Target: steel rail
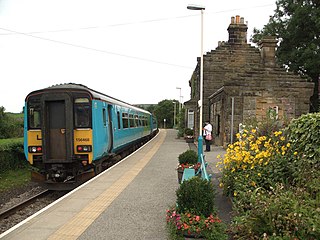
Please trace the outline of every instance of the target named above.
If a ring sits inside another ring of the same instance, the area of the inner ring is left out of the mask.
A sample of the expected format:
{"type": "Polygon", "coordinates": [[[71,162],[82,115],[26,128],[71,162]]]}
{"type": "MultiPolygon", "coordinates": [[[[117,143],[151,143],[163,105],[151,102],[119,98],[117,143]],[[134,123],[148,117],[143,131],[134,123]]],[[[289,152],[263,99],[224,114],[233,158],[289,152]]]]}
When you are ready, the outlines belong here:
{"type": "Polygon", "coordinates": [[[20,203],[8,209],[1,212],[0,213],[0,220],[2,220],[11,216],[21,209],[25,208],[36,201],[36,200],[45,196],[52,192],[51,190],[45,190],[41,192],[20,203]]]}

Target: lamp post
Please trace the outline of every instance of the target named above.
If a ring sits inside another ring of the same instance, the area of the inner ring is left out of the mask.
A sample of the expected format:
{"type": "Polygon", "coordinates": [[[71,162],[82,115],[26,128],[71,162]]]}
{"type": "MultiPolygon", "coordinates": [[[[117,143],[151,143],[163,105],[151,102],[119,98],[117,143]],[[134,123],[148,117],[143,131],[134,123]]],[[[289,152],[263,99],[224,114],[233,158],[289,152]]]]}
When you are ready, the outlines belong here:
{"type": "Polygon", "coordinates": [[[174,128],[176,128],[176,101],[173,101],[174,105],[174,128]]]}
{"type": "Polygon", "coordinates": [[[204,154],[203,153],[203,139],[202,135],[203,107],[203,13],[206,7],[193,5],[189,5],[188,4],[187,9],[192,10],[200,10],[201,12],[201,53],[200,58],[201,56],[200,65],[200,98],[198,103],[200,108],[199,119],[199,129],[198,146],[198,150],[199,160],[200,162],[200,155],[204,154]]]}
{"type": "Polygon", "coordinates": [[[181,99],[181,87],[176,87],[176,89],[180,90],[179,101],[179,114],[181,110],[181,104],[182,106],[181,99]]]}

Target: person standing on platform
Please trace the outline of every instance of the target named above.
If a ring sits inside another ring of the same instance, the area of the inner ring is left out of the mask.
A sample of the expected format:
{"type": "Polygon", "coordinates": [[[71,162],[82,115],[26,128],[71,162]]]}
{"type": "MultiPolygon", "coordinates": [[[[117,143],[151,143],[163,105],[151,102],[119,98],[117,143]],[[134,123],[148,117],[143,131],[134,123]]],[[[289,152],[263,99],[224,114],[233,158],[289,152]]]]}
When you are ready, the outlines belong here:
{"type": "Polygon", "coordinates": [[[205,138],[206,150],[204,151],[208,152],[211,150],[210,146],[211,148],[212,134],[212,126],[209,121],[206,121],[203,130],[204,140],[205,138]]]}

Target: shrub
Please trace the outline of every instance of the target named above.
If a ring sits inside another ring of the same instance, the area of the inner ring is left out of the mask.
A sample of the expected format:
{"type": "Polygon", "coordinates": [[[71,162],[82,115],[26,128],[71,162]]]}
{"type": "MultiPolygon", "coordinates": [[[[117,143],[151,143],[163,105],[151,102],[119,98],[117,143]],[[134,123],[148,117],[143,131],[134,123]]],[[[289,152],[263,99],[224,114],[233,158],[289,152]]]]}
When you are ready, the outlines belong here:
{"type": "Polygon", "coordinates": [[[319,180],[320,162],[320,113],[314,113],[310,114],[304,115],[297,119],[292,120],[287,129],[288,135],[288,139],[295,154],[296,154],[296,158],[292,160],[288,166],[293,176],[292,177],[295,184],[304,185],[308,183],[313,181],[317,177],[319,180]]]}
{"type": "MultiPolygon", "coordinates": [[[[239,216],[234,219],[234,223],[231,230],[234,235],[234,239],[262,239],[263,235],[265,239],[290,239],[305,240],[303,239],[314,240],[319,239],[320,233],[320,216],[316,207],[317,203],[301,188],[294,189],[285,187],[281,184],[277,184],[275,188],[267,191],[261,188],[259,188],[252,192],[248,192],[243,196],[249,200],[248,209],[242,212],[239,216]]],[[[239,206],[239,202],[235,204],[239,206]]]]}
{"type": "Polygon", "coordinates": [[[3,172],[10,169],[13,169],[26,166],[27,162],[25,159],[23,148],[23,138],[18,138],[20,139],[9,139],[1,140],[0,143],[0,172],[3,172]]]}
{"type": "Polygon", "coordinates": [[[177,198],[177,211],[181,213],[189,212],[196,215],[200,215],[208,217],[215,211],[214,204],[215,193],[214,188],[212,183],[204,179],[198,177],[194,177],[186,181],[184,180],[176,192],[177,198]]]}
{"type": "Polygon", "coordinates": [[[193,136],[194,132],[192,129],[188,128],[186,128],[184,132],[187,136],[193,136]]]}
{"type": "Polygon", "coordinates": [[[192,164],[196,164],[198,160],[198,156],[196,152],[194,150],[190,150],[190,149],[186,151],[179,155],[178,160],[180,165],[181,164],[185,164],[187,163],[192,164]]]}
{"type": "Polygon", "coordinates": [[[320,190],[320,138],[320,113],[315,113],[302,116],[292,121],[285,130],[272,132],[262,131],[268,135],[261,135],[262,132],[255,128],[250,130],[245,129],[242,135],[238,134],[238,142],[228,146],[227,153],[220,163],[223,171],[222,183],[225,193],[234,197],[234,209],[237,213],[232,229],[235,239],[266,239],[270,240],[283,239],[295,239],[299,240],[306,239],[314,240],[320,238],[320,218],[319,212],[320,190]]]}

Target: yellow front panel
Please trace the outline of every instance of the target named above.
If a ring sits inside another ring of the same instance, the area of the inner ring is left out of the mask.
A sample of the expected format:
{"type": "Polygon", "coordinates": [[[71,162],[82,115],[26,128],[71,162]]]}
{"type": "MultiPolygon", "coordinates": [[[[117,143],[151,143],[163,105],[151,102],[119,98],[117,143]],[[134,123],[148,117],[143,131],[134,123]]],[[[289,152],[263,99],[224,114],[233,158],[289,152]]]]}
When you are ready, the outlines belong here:
{"type": "MultiPolygon", "coordinates": [[[[28,147],[31,146],[41,146],[42,148],[42,137],[41,130],[29,130],[28,133],[28,147]]],[[[33,156],[36,155],[42,155],[42,153],[29,153],[28,151],[28,160],[30,164],[33,164],[33,156]]]]}
{"type": "Polygon", "coordinates": [[[92,163],[93,156],[93,152],[87,152],[89,153],[83,152],[78,152],[77,149],[77,145],[91,145],[93,150],[92,133],[92,129],[75,129],[74,132],[74,153],[77,154],[88,154],[89,156],[89,164],[92,163]]]}

